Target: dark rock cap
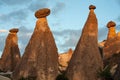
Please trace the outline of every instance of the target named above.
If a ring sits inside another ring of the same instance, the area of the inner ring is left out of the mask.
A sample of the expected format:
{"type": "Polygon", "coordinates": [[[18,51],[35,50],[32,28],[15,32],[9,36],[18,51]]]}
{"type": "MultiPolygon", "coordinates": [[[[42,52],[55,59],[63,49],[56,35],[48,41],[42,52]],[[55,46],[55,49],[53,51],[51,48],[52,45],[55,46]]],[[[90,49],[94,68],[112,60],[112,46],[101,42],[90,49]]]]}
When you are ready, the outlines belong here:
{"type": "Polygon", "coordinates": [[[12,28],[14,29],[11,29],[8,31],[12,33],[16,33],[20,30],[16,28],[12,28]]]}
{"type": "Polygon", "coordinates": [[[110,21],[109,23],[108,21],[107,27],[110,28],[111,27],[115,27],[116,25],[116,23],[112,21],[110,21]]]}
{"type": "Polygon", "coordinates": [[[96,6],[92,5],[90,5],[89,8],[89,10],[94,9],[96,9],[96,6]]]}
{"type": "Polygon", "coordinates": [[[35,12],[35,17],[38,18],[42,18],[48,16],[50,13],[50,9],[46,8],[42,8],[44,9],[41,9],[35,12]]]}

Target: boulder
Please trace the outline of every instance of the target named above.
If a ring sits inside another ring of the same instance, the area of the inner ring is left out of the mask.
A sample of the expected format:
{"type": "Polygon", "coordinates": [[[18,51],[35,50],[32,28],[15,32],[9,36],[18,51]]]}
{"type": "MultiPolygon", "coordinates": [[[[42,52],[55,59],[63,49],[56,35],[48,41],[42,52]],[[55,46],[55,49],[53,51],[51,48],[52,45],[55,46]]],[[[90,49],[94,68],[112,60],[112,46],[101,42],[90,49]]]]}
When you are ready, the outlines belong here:
{"type": "Polygon", "coordinates": [[[50,13],[50,9],[46,8],[42,8],[44,9],[41,9],[37,11],[36,10],[35,17],[38,18],[43,18],[49,15],[50,13]]]}

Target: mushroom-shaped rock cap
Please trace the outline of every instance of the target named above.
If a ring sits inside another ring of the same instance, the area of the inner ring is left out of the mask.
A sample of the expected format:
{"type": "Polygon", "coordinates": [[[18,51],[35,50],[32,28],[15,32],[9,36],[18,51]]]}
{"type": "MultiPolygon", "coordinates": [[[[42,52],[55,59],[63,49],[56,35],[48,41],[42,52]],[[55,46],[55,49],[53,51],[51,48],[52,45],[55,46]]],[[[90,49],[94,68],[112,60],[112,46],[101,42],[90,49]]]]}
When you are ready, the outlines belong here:
{"type": "Polygon", "coordinates": [[[35,12],[35,17],[38,18],[42,18],[48,16],[50,13],[50,9],[46,8],[42,8],[44,9],[41,9],[35,12]]]}
{"type": "Polygon", "coordinates": [[[12,33],[16,33],[20,30],[16,28],[12,28],[14,29],[12,29],[8,31],[12,33]]]}
{"type": "Polygon", "coordinates": [[[92,5],[90,5],[89,8],[89,10],[94,9],[96,9],[96,6],[92,5]]]}
{"type": "Polygon", "coordinates": [[[107,27],[110,28],[111,27],[115,27],[116,25],[116,23],[112,21],[110,21],[109,23],[108,21],[107,27]]]}

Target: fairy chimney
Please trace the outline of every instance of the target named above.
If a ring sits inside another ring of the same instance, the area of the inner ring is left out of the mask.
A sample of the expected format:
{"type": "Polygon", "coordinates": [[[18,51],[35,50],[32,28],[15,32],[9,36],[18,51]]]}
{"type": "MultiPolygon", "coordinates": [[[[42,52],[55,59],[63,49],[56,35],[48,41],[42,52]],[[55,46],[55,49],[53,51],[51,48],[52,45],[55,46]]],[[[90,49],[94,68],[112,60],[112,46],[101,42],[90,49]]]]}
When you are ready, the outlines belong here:
{"type": "Polygon", "coordinates": [[[7,37],[5,46],[1,59],[1,67],[2,65],[1,70],[5,72],[8,71],[13,71],[15,68],[17,64],[20,60],[21,56],[20,58],[20,53],[18,45],[18,40],[17,33],[19,30],[15,28],[12,29],[8,31],[10,32],[7,37]]]}
{"type": "Polygon", "coordinates": [[[115,22],[111,21],[110,22],[109,21],[107,25],[108,31],[107,41],[108,40],[114,38],[116,35],[115,26],[116,26],[115,22]]]}
{"type": "Polygon", "coordinates": [[[13,80],[18,80],[23,77],[26,78],[33,78],[33,80],[55,80],[56,76],[57,78],[58,72],[58,56],[57,49],[54,38],[51,31],[50,30],[47,22],[46,15],[47,17],[50,13],[50,10],[46,8],[38,10],[35,14],[36,19],[37,18],[36,26],[29,42],[26,48],[21,61],[20,61],[19,65],[18,65],[13,73],[13,80]]]}
{"type": "Polygon", "coordinates": [[[116,26],[115,22],[111,21],[107,24],[108,30],[109,28],[107,39],[103,48],[103,52],[104,54],[103,55],[104,59],[110,58],[113,54],[118,54],[120,51],[120,36],[118,31],[117,35],[115,31],[115,26],[116,26]]]}
{"type": "Polygon", "coordinates": [[[102,67],[102,61],[98,47],[98,38],[97,40],[98,34],[98,25],[96,16],[94,12],[94,9],[97,8],[93,5],[91,5],[89,6],[90,12],[88,16],[88,18],[86,22],[82,31],[81,37],[77,45],[70,61],[68,65],[67,72],[66,76],[67,76],[69,80],[98,80],[97,74],[98,72],[102,67]]]}

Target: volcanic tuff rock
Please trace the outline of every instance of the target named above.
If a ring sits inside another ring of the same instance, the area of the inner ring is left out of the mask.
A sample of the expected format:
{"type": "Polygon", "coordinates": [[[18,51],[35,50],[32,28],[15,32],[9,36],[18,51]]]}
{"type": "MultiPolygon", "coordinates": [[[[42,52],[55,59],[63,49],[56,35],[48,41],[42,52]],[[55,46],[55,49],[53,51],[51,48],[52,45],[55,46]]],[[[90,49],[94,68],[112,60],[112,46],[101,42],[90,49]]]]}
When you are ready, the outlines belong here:
{"type": "Polygon", "coordinates": [[[107,24],[107,25],[109,32],[108,30],[108,34],[107,39],[103,48],[104,58],[105,59],[109,58],[114,54],[118,54],[120,51],[120,37],[118,32],[116,35],[115,28],[115,24],[116,26],[115,22],[111,21],[107,24]]]}
{"type": "Polygon", "coordinates": [[[12,29],[8,32],[10,32],[7,37],[4,50],[1,58],[1,63],[0,61],[1,65],[0,63],[1,67],[1,70],[4,71],[13,71],[15,68],[17,64],[20,60],[20,52],[18,46],[18,39],[17,35],[18,29],[14,28],[15,29],[12,29]]]}
{"type": "Polygon", "coordinates": [[[98,47],[97,37],[98,35],[98,25],[95,13],[94,12],[95,6],[91,6],[89,7],[90,11],[88,18],[84,27],[82,31],[82,34],[80,39],[73,54],[71,59],[68,65],[67,72],[66,76],[67,76],[69,80],[98,80],[97,75],[98,71],[102,68],[102,61],[98,47]]]}
{"type": "Polygon", "coordinates": [[[65,71],[72,56],[73,52],[72,48],[71,50],[70,48],[68,52],[59,54],[59,59],[58,57],[59,61],[59,70],[61,71],[65,71]]]}
{"type": "Polygon", "coordinates": [[[49,15],[50,13],[50,9],[46,8],[42,9],[41,9],[37,11],[36,10],[35,17],[38,18],[43,18],[49,15]]]}
{"type": "Polygon", "coordinates": [[[26,77],[33,78],[33,80],[55,80],[56,76],[57,78],[58,72],[58,54],[57,49],[52,33],[49,28],[46,17],[48,14],[47,15],[46,14],[47,13],[51,10],[47,9],[48,10],[47,12],[46,9],[43,9],[38,11],[34,14],[37,14],[37,16],[36,16],[38,19],[36,23],[36,26],[29,42],[26,48],[23,56],[22,59],[19,64],[16,68],[14,72],[13,73],[13,80],[19,80],[21,77],[28,78],[26,77]],[[42,15],[46,15],[46,16],[43,16],[42,19],[39,15],[38,17],[39,13],[41,15],[42,12],[42,15]],[[45,13],[43,13],[44,11],[45,13]]]}

